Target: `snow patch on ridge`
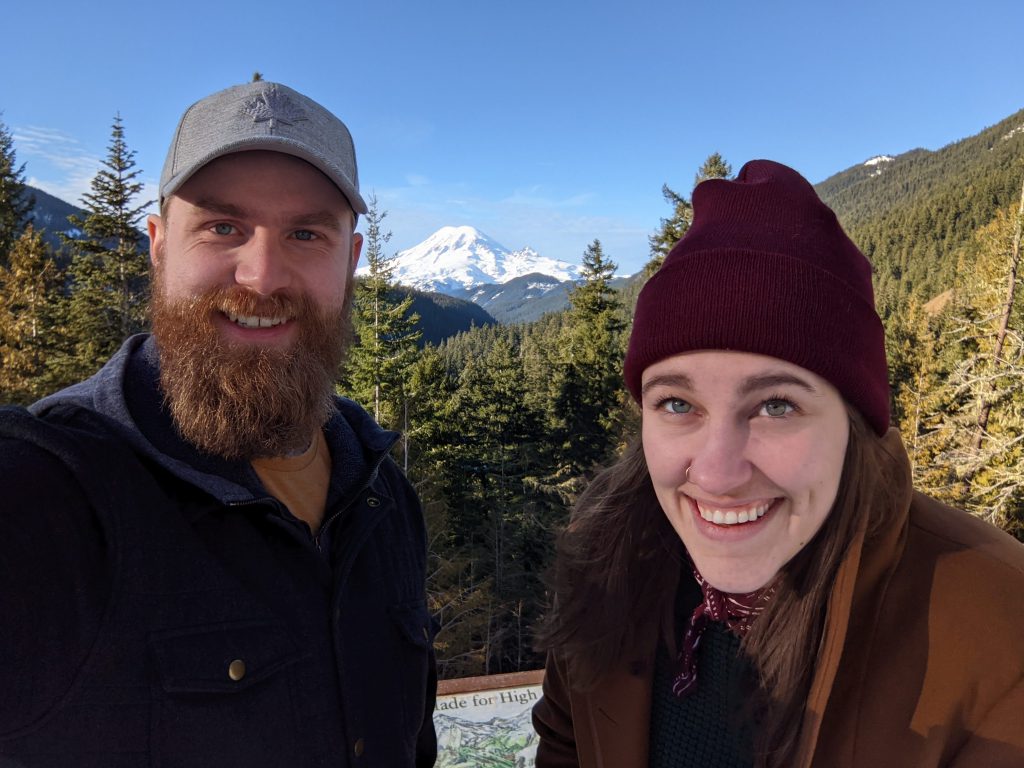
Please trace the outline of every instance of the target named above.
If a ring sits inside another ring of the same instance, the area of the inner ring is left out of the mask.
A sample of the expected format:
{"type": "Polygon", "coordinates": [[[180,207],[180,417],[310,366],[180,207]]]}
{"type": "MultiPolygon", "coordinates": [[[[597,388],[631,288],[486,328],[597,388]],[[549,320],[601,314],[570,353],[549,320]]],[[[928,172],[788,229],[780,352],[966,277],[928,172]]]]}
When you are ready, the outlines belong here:
{"type": "Polygon", "coordinates": [[[878,155],[864,162],[863,165],[867,167],[873,167],[876,169],[869,175],[873,178],[879,176],[883,171],[883,166],[888,163],[894,161],[894,157],[886,155],[878,155]]]}
{"type": "Polygon", "coordinates": [[[1018,133],[1024,133],[1024,124],[1021,124],[1004,135],[1000,140],[1008,140],[1018,133]]]}

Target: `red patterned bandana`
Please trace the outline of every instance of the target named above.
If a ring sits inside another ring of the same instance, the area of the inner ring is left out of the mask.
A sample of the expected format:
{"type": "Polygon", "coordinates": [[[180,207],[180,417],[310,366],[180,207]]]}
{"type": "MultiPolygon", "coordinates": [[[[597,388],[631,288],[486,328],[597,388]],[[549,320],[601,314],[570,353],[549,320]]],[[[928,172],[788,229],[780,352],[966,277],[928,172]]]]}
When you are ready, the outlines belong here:
{"type": "Polygon", "coordinates": [[[682,698],[696,690],[697,680],[696,656],[704,630],[710,620],[724,623],[729,630],[741,638],[749,631],[755,618],[759,615],[775,590],[773,584],[750,593],[734,594],[721,592],[706,582],[697,569],[693,568],[694,577],[701,588],[704,599],[693,611],[681,644],[678,656],[678,666],[680,670],[673,683],[673,693],[682,698]]]}

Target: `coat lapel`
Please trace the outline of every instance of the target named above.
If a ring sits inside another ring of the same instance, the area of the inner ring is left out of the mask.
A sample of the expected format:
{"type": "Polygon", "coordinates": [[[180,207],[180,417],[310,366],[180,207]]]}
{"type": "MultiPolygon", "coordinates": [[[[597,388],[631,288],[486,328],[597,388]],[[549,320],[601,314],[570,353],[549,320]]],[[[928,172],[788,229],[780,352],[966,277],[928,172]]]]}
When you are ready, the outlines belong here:
{"type": "Polygon", "coordinates": [[[590,699],[587,714],[595,748],[594,761],[595,768],[646,768],[648,761],[648,747],[653,669],[653,657],[629,665],[609,675],[590,699]]]}

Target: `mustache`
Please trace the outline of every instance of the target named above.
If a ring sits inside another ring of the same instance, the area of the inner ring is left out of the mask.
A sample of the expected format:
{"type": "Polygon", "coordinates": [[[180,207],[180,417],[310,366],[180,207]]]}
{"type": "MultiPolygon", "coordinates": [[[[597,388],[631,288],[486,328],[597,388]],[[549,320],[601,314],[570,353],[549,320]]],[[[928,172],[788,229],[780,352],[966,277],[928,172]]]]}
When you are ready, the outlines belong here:
{"type": "Polygon", "coordinates": [[[257,294],[250,290],[241,286],[232,286],[225,288],[214,289],[192,299],[188,304],[188,311],[197,313],[197,317],[208,315],[212,311],[236,315],[274,317],[283,317],[291,319],[308,319],[316,310],[311,301],[303,296],[298,296],[286,291],[277,292],[268,296],[257,294]]]}

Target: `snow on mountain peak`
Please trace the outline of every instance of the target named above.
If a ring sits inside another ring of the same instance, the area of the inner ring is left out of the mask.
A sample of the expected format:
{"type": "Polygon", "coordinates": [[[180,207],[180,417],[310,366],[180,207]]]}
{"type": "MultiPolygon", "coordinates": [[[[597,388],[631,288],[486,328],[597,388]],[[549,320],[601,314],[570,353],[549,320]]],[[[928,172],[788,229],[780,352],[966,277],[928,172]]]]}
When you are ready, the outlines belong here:
{"type": "Polygon", "coordinates": [[[500,284],[529,273],[540,273],[562,280],[574,279],[579,268],[565,262],[543,257],[528,247],[513,252],[472,226],[444,226],[418,245],[399,252],[392,263],[395,282],[422,290],[448,292],[490,283],[500,284]]]}

